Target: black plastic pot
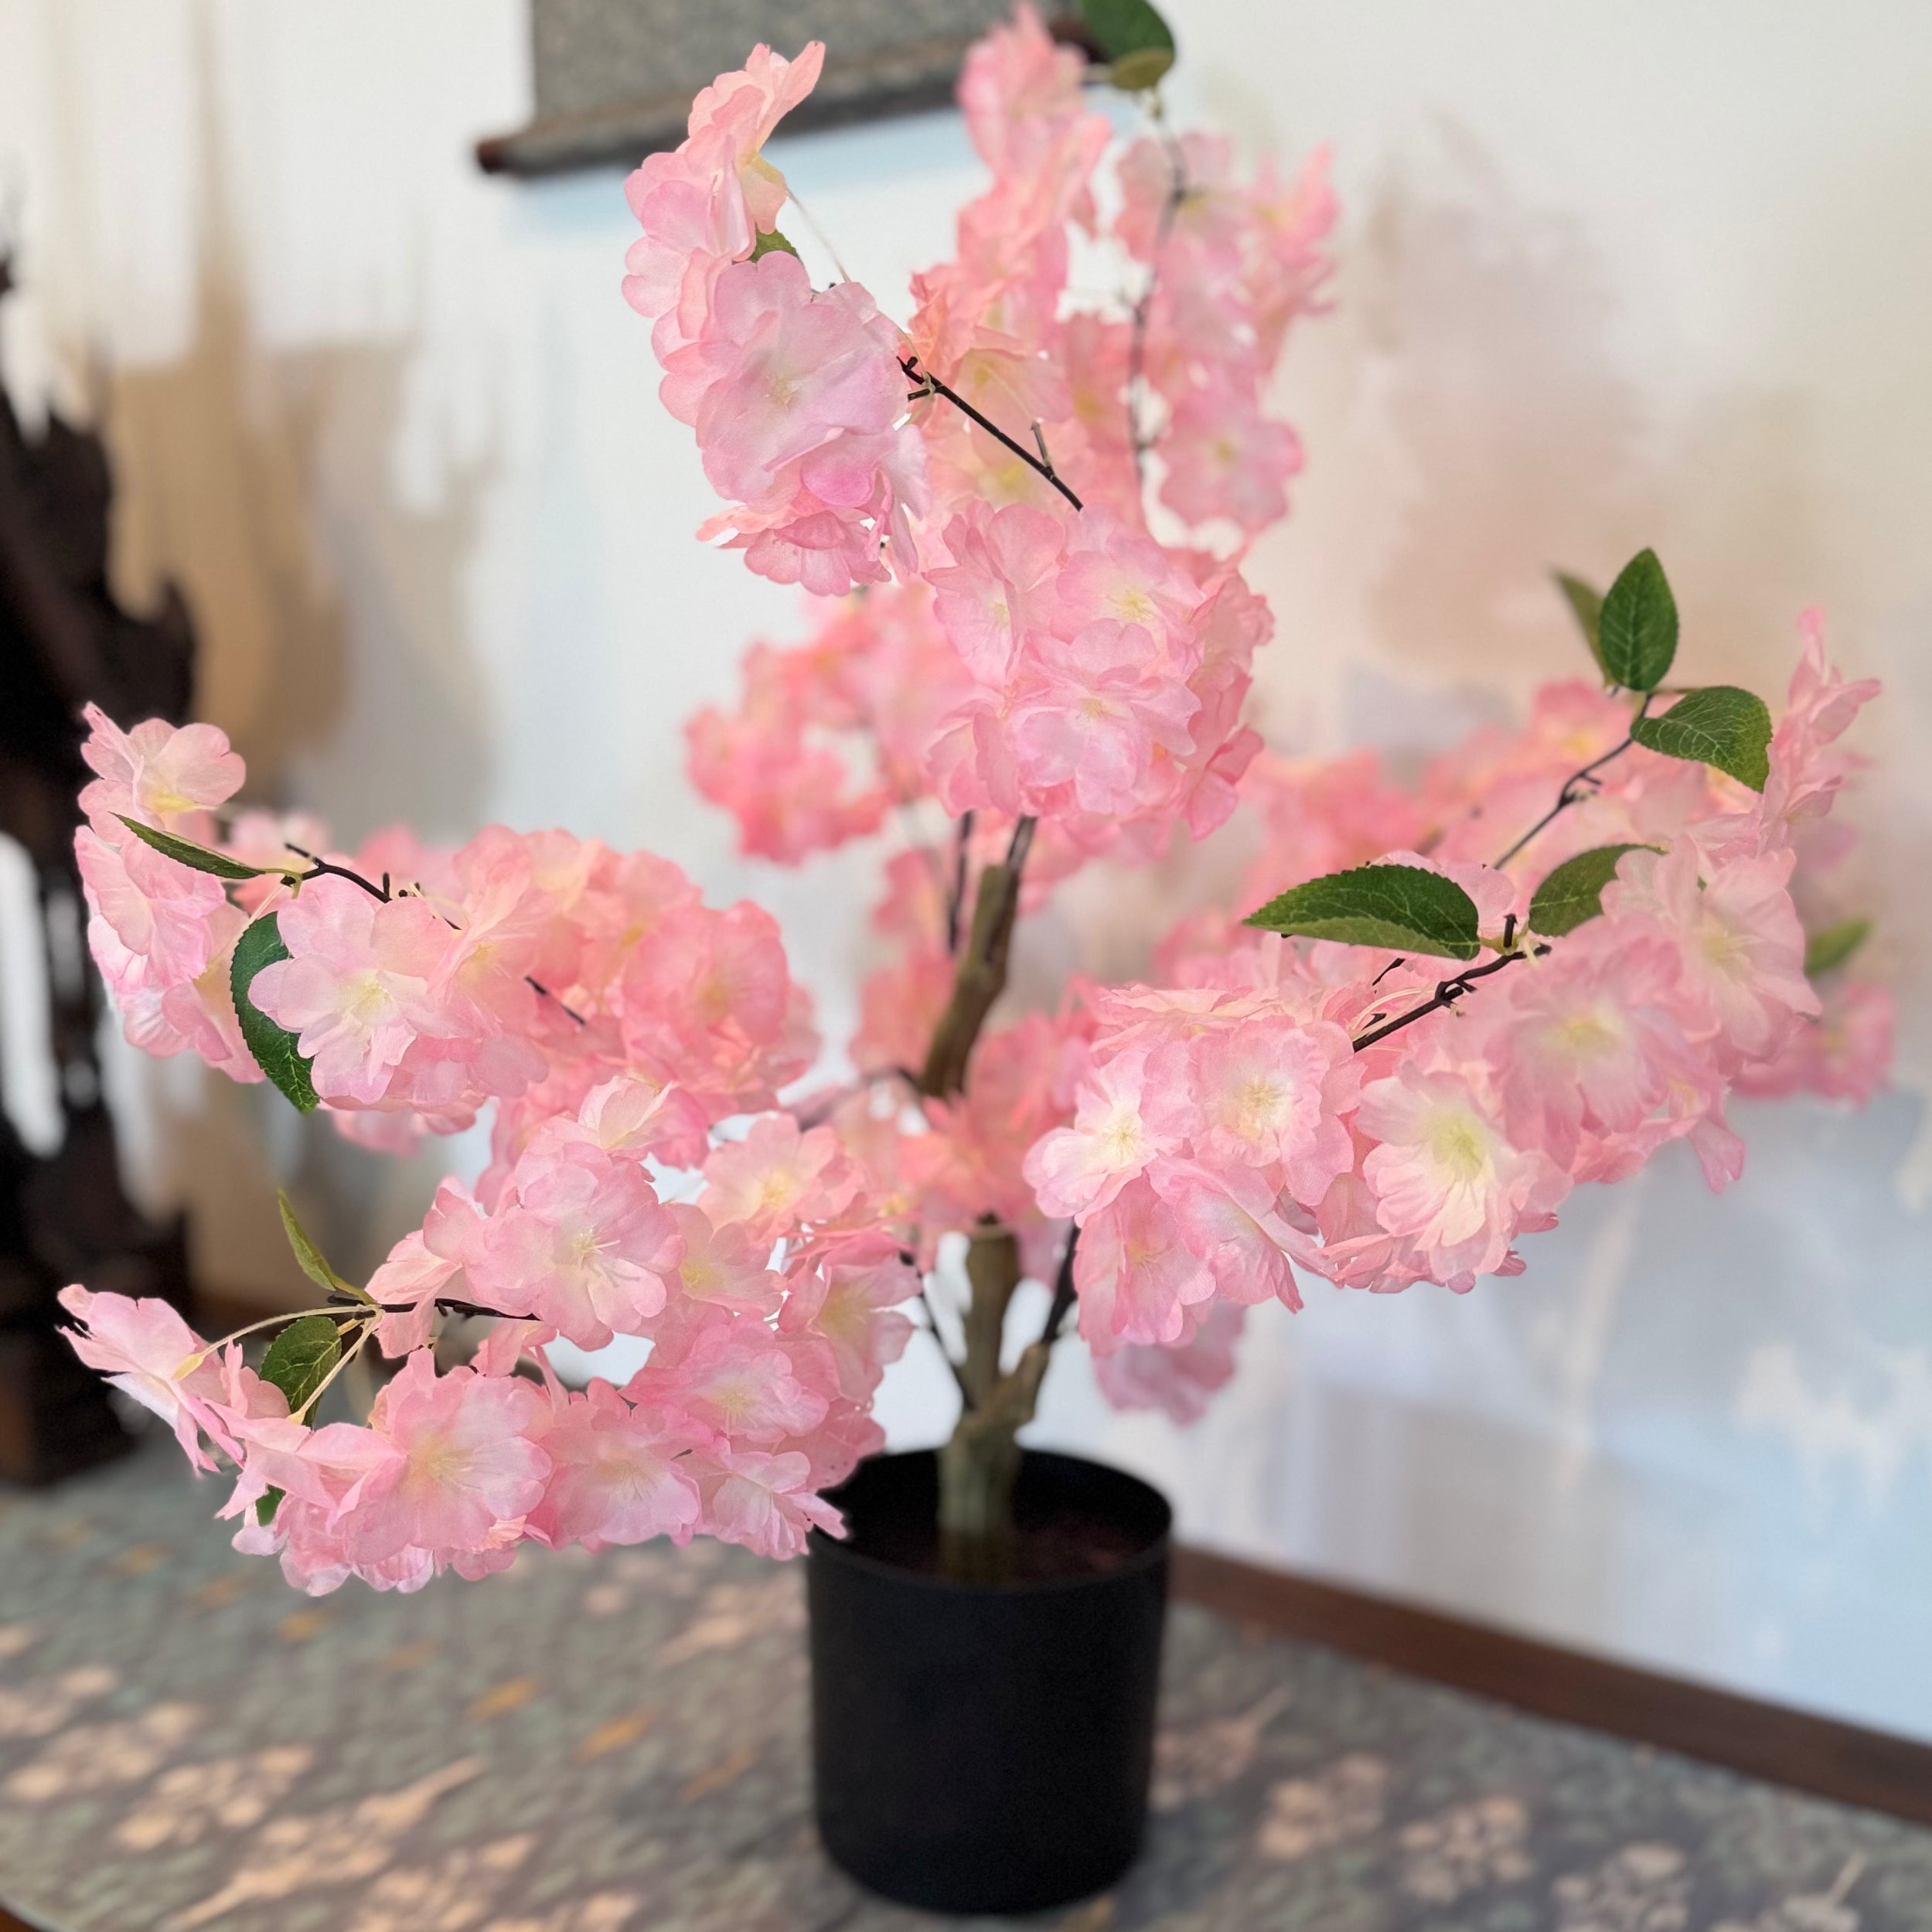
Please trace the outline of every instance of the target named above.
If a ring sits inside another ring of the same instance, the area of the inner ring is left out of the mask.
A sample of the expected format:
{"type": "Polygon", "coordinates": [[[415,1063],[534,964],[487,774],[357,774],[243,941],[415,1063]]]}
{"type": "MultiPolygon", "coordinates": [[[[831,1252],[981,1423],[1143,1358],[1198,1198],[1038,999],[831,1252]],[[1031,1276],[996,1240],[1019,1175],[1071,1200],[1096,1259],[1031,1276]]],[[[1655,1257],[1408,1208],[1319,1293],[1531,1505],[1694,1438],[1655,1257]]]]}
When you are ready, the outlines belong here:
{"type": "Polygon", "coordinates": [[[948,1913],[1021,1913],[1065,1903],[1105,1889],[1133,1861],[1143,1838],[1153,1748],[1172,1513],[1157,1491],[1126,1474],[1072,1457],[1028,1451],[1015,1488],[1014,1518],[1022,1535],[1095,1530],[1125,1559],[1102,1573],[999,1584],[958,1583],[905,1565],[932,1541],[938,1494],[937,1457],[930,1452],[873,1458],[833,1496],[853,1532],[847,1543],[813,1532],[808,1568],[816,1801],[820,1837],[833,1861],[871,1890],[898,1902],[948,1913]]]}

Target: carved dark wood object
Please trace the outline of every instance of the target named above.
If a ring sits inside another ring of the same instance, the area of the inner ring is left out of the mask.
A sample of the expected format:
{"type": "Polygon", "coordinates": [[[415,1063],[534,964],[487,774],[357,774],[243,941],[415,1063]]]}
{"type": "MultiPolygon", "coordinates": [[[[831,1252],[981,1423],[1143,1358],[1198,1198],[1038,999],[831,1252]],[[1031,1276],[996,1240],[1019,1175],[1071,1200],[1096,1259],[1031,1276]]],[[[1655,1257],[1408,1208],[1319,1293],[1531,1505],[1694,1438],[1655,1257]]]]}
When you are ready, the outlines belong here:
{"type": "MultiPolygon", "coordinates": [[[[193,639],[186,607],[171,585],[155,617],[138,619],[116,605],[106,575],[112,480],[100,439],[50,415],[44,434],[29,441],[0,381],[0,828],[25,848],[34,868],[48,967],[51,1044],[59,1076],[63,1139],[50,1157],[36,1157],[0,1110],[0,1480],[49,1481],[121,1452],[128,1442],[100,1377],[83,1368],[58,1335],[57,1290],[69,1282],[188,1303],[184,1221],[154,1227],[129,1202],[121,1184],[95,1044],[104,997],[85,942],[86,915],[73,849],[78,789],[89,775],[80,757],[82,704],[92,700],[124,727],[148,716],[185,719],[191,699],[193,639]]],[[[13,286],[11,258],[0,253],[0,301],[13,286]]]]}

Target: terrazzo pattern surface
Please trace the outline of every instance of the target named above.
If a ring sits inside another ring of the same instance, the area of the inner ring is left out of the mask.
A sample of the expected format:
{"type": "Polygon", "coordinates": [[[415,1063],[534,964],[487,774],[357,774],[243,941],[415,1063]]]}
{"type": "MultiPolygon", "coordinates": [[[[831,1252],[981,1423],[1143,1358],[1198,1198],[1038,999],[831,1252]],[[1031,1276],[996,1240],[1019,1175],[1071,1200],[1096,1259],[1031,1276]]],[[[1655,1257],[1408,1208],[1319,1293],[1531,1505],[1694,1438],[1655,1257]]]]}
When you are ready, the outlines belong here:
{"type": "MultiPolygon", "coordinates": [[[[288,1593],[272,1563],[237,1556],[210,1515],[220,1497],[162,1445],[45,1497],[0,1492],[0,1900],[46,1932],[908,1932],[949,1923],[868,1899],[823,1860],[809,1822],[801,1573],[710,1545],[526,1557],[481,1585],[444,1579],[414,1597],[378,1596],[354,1586],[315,1602],[288,1593]]],[[[1147,1855],[1113,1894],[1031,1923],[1062,1932],[1932,1932],[1932,1833],[1413,1682],[1179,1605],[1170,1622],[1155,1818],[1147,1855]]]]}

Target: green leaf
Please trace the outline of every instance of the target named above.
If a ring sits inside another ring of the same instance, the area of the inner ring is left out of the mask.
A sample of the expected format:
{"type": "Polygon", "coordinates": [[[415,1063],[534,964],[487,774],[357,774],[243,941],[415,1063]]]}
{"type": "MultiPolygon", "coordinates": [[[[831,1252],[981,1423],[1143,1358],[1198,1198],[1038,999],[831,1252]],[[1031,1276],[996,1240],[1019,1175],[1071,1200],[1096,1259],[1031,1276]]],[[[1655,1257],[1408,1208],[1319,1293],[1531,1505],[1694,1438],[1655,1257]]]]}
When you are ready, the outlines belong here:
{"type": "Polygon", "coordinates": [[[278,1189],[278,1200],[284,1230],[299,1266],[309,1279],[325,1291],[341,1292],[367,1302],[369,1298],[365,1291],[345,1279],[334,1270],[319,1247],[299,1223],[286,1192],[278,1189]]]}
{"type": "Polygon", "coordinates": [[[1773,723],[1763,701],[1737,687],[1717,686],[1692,690],[1661,717],[1634,721],[1630,734],[1634,742],[1666,755],[1709,764],[1761,792],[1768,779],[1768,750],[1773,723]]]}
{"type": "Polygon", "coordinates": [[[293,1321],[275,1337],[264,1358],[260,1372],[262,1378],[280,1388],[287,1398],[291,1416],[299,1414],[340,1359],[340,1337],[338,1322],[326,1315],[304,1316],[293,1321]]]}
{"type": "Polygon", "coordinates": [[[271,874],[273,869],[247,865],[193,842],[147,825],[118,813],[121,822],[145,843],[169,857],[189,867],[228,881],[244,881],[271,874]]]}
{"type": "Polygon", "coordinates": [[[759,231],[757,235],[753,249],[748,258],[751,261],[756,262],[768,254],[779,251],[797,257],[798,250],[781,232],[773,231],[759,231]]]}
{"type": "Polygon", "coordinates": [[[1560,936],[1601,914],[1601,891],[1614,876],[1618,862],[1630,850],[1660,849],[1632,843],[1621,843],[1588,850],[1561,864],[1545,877],[1533,895],[1528,918],[1529,929],[1548,937],[1560,936]]]}
{"type": "Polygon", "coordinates": [[[1678,618],[1674,598],[1656,553],[1647,547],[1623,569],[1603,601],[1598,622],[1599,648],[1607,676],[1618,687],[1648,692],[1664,680],[1674,659],[1678,637],[1678,618]]]}
{"type": "Polygon", "coordinates": [[[1378,863],[1317,878],[1285,892],[1247,918],[1246,925],[1279,932],[1461,959],[1474,958],[1480,949],[1477,909],[1468,894],[1447,877],[1419,867],[1378,863]]]}
{"type": "Polygon", "coordinates": [[[1808,976],[1818,976],[1845,963],[1862,947],[1872,928],[1869,918],[1858,917],[1841,921],[1808,935],[1804,968],[1808,976]]]}
{"type": "Polygon", "coordinates": [[[1122,91],[1141,91],[1155,86],[1174,63],[1177,47],[1170,27],[1149,0],[1080,0],[1081,13],[1094,39],[1111,63],[1110,83],[1122,91]]]}
{"type": "Polygon", "coordinates": [[[282,1490],[271,1486],[256,1501],[255,1511],[257,1523],[264,1527],[271,1523],[285,1493],[282,1490]]]}
{"type": "Polygon", "coordinates": [[[1610,680],[1599,633],[1603,596],[1585,580],[1560,570],[1552,572],[1553,581],[1566,601],[1600,673],[1610,680]]]}
{"type": "Polygon", "coordinates": [[[296,1038],[264,1015],[248,997],[248,990],[257,973],[264,966],[290,956],[281,941],[275,914],[269,913],[246,928],[237,944],[230,969],[231,993],[244,1041],[268,1079],[302,1113],[313,1112],[319,1102],[311,1077],[312,1061],[302,1056],[296,1038]]]}

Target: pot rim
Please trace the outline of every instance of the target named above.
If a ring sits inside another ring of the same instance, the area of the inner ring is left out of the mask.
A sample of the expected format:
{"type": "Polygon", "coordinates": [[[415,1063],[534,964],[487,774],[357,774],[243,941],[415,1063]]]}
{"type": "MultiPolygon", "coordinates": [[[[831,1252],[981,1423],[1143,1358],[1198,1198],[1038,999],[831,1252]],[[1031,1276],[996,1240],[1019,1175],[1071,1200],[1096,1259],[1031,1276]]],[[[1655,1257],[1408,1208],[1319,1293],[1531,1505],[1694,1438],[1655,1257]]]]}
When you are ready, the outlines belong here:
{"type": "MultiPolygon", "coordinates": [[[[1112,1569],[1083,1575],[991,1582],[955,1579],[909,1569],[860,1552],[815,1526],[807,1534],[808,1553],[813,1560],[835,1560],[858,1569],[913,1587],[942,1593],[1023,1596],[1065,1593],[1105,1586],[1139,1575],[1167,1562],[1170,1553],[1174,1525],[1173,1506],[1164,1494],[1146,1480],[1115,1465],[1070,1452],[1022,1446],[1025,1459],[1069,1464],[1097,1471],[1136,1487],[1158,1505],[1164,1519],[1161,1529],[1142,1549],[1112,1569]]],[[[937,1447],[925,1448],[884,1452],[864,1459],[845,1482],[850,1484],[870,1463],[938,1460],[937,1447]]]]}

